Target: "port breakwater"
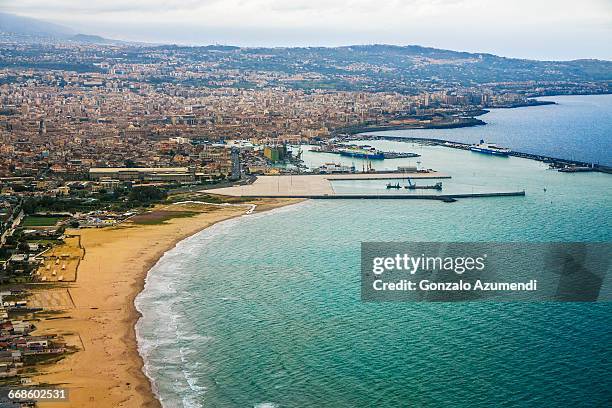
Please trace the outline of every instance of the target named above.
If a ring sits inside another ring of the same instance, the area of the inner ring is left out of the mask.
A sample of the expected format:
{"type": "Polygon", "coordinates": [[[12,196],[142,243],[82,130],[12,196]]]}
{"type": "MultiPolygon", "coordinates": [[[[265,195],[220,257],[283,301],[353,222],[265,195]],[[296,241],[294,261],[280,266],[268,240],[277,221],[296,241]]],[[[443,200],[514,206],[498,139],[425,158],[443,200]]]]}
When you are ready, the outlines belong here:
{"type": "Polygon", "coordinates": [[[420,199],[446,201],[449,202],[464,198],[504,197],[513,196],[525,196],[525,191],[512,191],[508,192],[469,193],[461,194],[376,194],[327,194],[321,195],[317,194],[291,195],[243,195],[242,198],[293,198],[316,199],[420,199]]]}
{"type": "MultiPolygon", "coordinates": [[[[426,143],[432,145],[439,145],[451,148],[464,150],[468,150],[472,144],[435,138],[411,137],[401,136],[379,135],[370,134],[366,132],[361,134],[348,136],[340,139],[344,141],[381,140],[385,140],[397,142],[417,142],[426,143]]],[[[595,171],[612,174],[612,167],[603,165],[567,159],[563,159],[549,156],[522,152],[511,150],[509,156],[524,158],[547,163],[556,168],[562,168],[570,166],[583,167],[588,167],[595,171]]]]}
{"type": "Polygon", "coordinates": [[[380,174],[374,173],[355,173],[355,177],[351,177],[350,174],[345,175],[341,178],[334,178],[332,174],[332,176],[327,177],[327,180],[341,180],[345,181],[366,180],[393,180],[420,179],[451,179],[452,177],[448,175],[435,174],[430,176],[427,175],[427,173],[413,173],[401,172],[397,171],[395,172],[387,172],[380,174]],[[371,176],[367,175],[371,174],[371,176]]]}

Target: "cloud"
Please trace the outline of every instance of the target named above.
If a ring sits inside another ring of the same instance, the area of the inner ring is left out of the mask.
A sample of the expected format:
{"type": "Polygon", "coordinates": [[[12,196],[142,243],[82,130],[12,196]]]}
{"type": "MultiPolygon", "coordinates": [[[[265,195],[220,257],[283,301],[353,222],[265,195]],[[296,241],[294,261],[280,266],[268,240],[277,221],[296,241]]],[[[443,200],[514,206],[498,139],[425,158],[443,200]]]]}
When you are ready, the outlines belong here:
{"type": "Polygon", "coordinates": [[[157,13],[176,10],[191,10],[206,6],[215,3],[221,2],[222,0],[132,0],[129,1],[109,0],[102,1],[98,0],[87,1],[77,0],[51,0],[47,1],[37,0],[19,0],[21,1],[2,6],[6,11],[21,12],[31,14],[49,13],[56,14],[76,13],[91,14],[121,13],[130,12],[153,12],[157,13]]]}

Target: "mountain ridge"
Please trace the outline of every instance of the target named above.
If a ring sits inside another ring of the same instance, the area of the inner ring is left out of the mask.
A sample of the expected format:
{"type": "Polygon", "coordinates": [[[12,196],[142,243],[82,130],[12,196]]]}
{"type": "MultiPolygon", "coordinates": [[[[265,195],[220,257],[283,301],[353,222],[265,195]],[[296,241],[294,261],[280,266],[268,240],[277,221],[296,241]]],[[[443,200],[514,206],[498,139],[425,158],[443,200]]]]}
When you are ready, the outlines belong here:
{"type": "Polygon", "coordinates": [[[33,18],[0,11],[0,34],[7,33],[18,35],[32,35],[38,37],[48,37],[52,40],[62,40],[81,43],[119,45],[123,44],[130,45],[136,45],[144,47],[170,47],[190,49],[201,48],[209,50],[216,49],[221,51],[234,50],[321,50],[392,51],[396,50],[417,52],[421,55],[430,55],[438,57],[444,54],[456,57],[460,56],[485,58],[486,57],[501,58],[509,60],[564,63],[577,62],[612,62],[609,60],[593,58],[583,58],[568,60],[544,60],[501,56],[496,54],[485,52],[474,52],[462,51],[411,44],[404,45],[379,43],[369,44],[353,44],[337,46],[299,46],[291,47],[237,46],[229,44],[219,44],[185,45],[170,43],[158,43],[138,42],[125,40],[111,39],[95,34],[80,33],[69,27],[33,18]]]}
{"type": "MultiPolygon", "coordinates": [[[[287,79],[284,83],[296,88],[314,88],[343,90],[356,89],[363,90],[408,92],[423,83],[468,86],[531,81],[540,82],[604,82],[605,89],[609,89],[612,78],[612,61],[595,59],[580,59],[568,61],[546,61],[498,56],[494,54],[449,50],[417,45],[364,44],[333,47],[243,47],[228,45],[188,45],[135,43],[107,39],[101,36],[88,34],[76,34],[65,27],[42,23],[38,26],[20,27],[14,22],[37,21],[33,19],[18,17],[16,21],[6,17],[8,13],[0,13],[0,31],[5,31],[5,45],[4,59],[0,61],[0,67],[25,67],[30,68],[71,67],[77,71],[99,70],[100,57],[95,54],[81,53],[67,56],[59,49],[53,54],[47,55],[45,61],[31,60],[31,51],[21,51],[8,45],[18,39],[29,42],[34,50],[43,42],[47,46],[52,42],[120,46],[120,50],[107,50],[105,58],[129,61],[136,63],[151,63],[159,60],[158,52],[171,56],[178,64],[204,64],[227,70],[280,72],[297,79],[287,79]],[[6,32],[9,28],[15,30],[17,37],[12,37],[6,32]],[[311,79],[298,79],[304,74],[311,79]],[[73,61],[76,56],[80,62],[73,61]],[[355,85],[355,77],[359,85],[355,85]]],[[[193,80],[193,85],[201,84],[193,80]]]]}
{"type": "Polygon", "coordinates": [[[127,42],[106,38],[101,36],[79,33],[75,30],[66,26],[49,22],[42,20],[10,13],[0,12],[0,34],[4,33],[19,37],[23,37],[24,40],[30,39],[34,42],[41,39],[67,41],[80,43],[103,44],[121,44],[127,42]]]}

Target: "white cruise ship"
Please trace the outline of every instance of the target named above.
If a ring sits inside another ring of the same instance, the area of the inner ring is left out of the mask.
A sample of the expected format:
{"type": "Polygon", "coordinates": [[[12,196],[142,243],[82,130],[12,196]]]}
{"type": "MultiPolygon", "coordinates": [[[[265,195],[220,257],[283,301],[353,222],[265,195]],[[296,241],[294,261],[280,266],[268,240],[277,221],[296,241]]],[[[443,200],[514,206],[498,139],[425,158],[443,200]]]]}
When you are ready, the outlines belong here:
{"type": "Polygon", "coordinates": [[[506,148],[500,147],[494,144],[490,143],[486,143],[481,138],[480,143],[476,144],[470,146],[469,150],[476,152],[481,153],[492,155],[503,156],[508,156],[511,152],[511,150],[506,148]]]}

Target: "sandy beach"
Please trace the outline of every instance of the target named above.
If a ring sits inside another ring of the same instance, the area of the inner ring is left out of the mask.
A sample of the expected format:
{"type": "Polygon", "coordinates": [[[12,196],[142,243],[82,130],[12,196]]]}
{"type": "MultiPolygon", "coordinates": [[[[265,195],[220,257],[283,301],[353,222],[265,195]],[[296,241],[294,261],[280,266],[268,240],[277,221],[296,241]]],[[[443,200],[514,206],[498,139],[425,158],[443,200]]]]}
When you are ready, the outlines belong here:
{"type": "MultiPolygon", "coordinates": [[[[138,353],[134,327],[139,315],[134,305],[135,296],[142,290],[147,272],[164,253],[179,241],[215,223],[245,214],[249,206],[223,206],[183,204],[155,208],[164,219],[143,219],[126,222],[116,227],[101,229],[83,229],[69,232],[81,235],[81,243],[86,252],[79,267],[77,281],[67,286],[72,306],[65,311],[64,318],[40,321],[36,334],[58,333],[65,334],[80,350],[56,364],[40,367],[39,374],[33,379],[39,383],[69,388],[69,403],[52,402],[40,405],[54,407],[160,407],[152,392],[149,381],[142,371],[143,361],[138,353]],[[171,211],[183,212],[181,216],[171,217],[167,214],[171,211]],[[192,212],[186,217],[184,211],[192,212]]],[[[260,200],[255,202],[257,212],[295,203],[301,200],[260,200]]]]}

